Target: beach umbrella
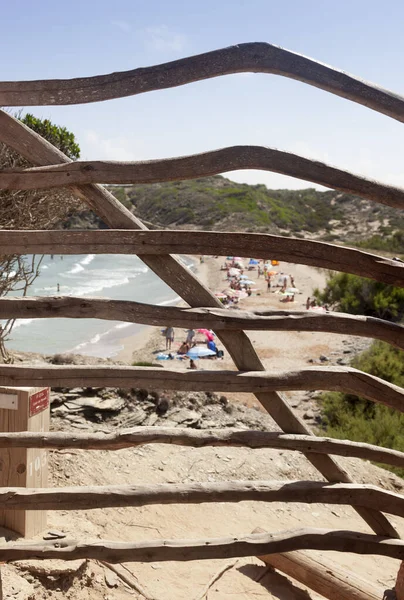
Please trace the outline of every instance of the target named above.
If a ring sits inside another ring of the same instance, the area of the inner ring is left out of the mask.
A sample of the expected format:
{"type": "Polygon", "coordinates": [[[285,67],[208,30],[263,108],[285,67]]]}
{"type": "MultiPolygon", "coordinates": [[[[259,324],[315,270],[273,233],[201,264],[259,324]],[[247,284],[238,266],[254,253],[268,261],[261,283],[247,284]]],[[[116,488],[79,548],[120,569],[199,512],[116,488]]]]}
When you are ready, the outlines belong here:
{"type": "Polygon", "coordinates": [[[196,346],[192,348],[191,348],[186,355],[188,358],[193,359],[202,357],[213,356],[217,353],[203,346],[196,346]]]}
{"type": "Polygon", "coordinates": [[[279,271],[277,271],[272,270],[268,272],[268,275],[273,276],[279,273],[277,272],[279,271]]]}
{"type": "Polygon", "coordinates": [[[235,276],[239,275],[240,271],[240,269],[234,268],[234,267],[229,269],[229,275],[234,276],[235,276]]]}
{"type": "Polygon", "coordinates": [[[285,290],[288,294],[289,293],[295,294],[300,293],[299,289],[294,287],[290,287],[285,290]]]}
{"type": "Polygon", "coordinates": [[[257,282],[247,279],[248,280],[243,279],[242,283],[247,285],[251,285],[256,283],[257,282]]]}
{"type": "Polygon", "coordinates": [[[255,265],[259,264],[259,261],[256,259],[250,259],[249,264],[251,265],[255,265]]]}
{"type": "Polygon", "coordinates": [[[228,256],[227,255],[226,260],[233,260],[234,257],[232,256],[228,256]]]}
{"type": "Polygon", "coordinates": [[[243,274],[239,276],[239,280],[240,279],[242,280],[247,279],[248,281],[249,277],[250,276],[243,274]]]}
{"type": "Polygon", "coordinates": [[[211,341],[214,339],[214,336],[212,332],[204,328],[196,330],[199,331],[197,332],[204,334],[210,342],[211,341]]]}
{"type": "Polygon", "coordinates": [[[215,296],[219,299],[225,299],[227,297],[226,294],[225,294],[221,292],[217,292],[216,294],[215,292],[215,296]]]}
{"type": "Polygon", "coordinates": [[[232,260],[237,261],[242,261],[242,257],[237,256],[236,258],[236,256],[232,258],[234,259],[232,260]]]}

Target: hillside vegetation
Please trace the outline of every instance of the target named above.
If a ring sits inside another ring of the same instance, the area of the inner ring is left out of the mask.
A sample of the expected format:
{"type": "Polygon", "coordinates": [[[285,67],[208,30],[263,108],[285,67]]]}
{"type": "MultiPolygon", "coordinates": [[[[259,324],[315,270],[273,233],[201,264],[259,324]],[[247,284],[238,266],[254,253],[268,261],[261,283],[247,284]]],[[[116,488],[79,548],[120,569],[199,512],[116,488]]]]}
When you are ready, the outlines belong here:
{"type": "MultiPolygon", "coordinates": [[[[394,449],[404,452],[404,414],[381,404],[375,403],[348,393],[331,392],[322,395],[322,405],[323,427],[327,435],[336,438],[369,443],[394,449]]],[[[381,378],[400,387],[404,387],[404,352],[385,343],[376,340],[368,350],[357,357],[352,362],[352,366],[356,368],[381,378]]],[[[404,478],[404,469],[390,466],[388,468],[404,478]]]]}
{"type": "MultiPolygon", "coordinates": [[[[145,185],[123,186],[109,186],[109,190],[130,210],[141,219],[159,228],[190,228],[210,230],[254,231],[316,238],[331,241],[335,240],[359,242],[367,248],[367,238],[379,245],[391,245],[397,253],[403,245],[404,215],[393,209],[351,195],[333,191],[321,192],[313,189],[297,190],[268,190],[265,185],[238,184],[219,175],[195,180],[145,185]]],[[[90,217],[88,211],[74,216],[65,223],[64,227],[100,227],[99,219],[90,217]]]]}
{"type": "MultiPolygon", "coordinates": [[[[404,414],[400,412],[349,393],[331,392],[322,395],[322,426],[328,436],[365,442],[404,451],[404,414]]],[[[402,322],[404,315],[404,289],[345,273],[330,274],[324,291],[315,290],[315,295],[321,303],[325,302],[339,311],[354,314],[368,315],[396,322],[402,322]]],[[[360,370],[381,378],[400,387],[404,387],[404,352],[381,341],[375,341],[368,350],[354,358],[351,365],[360,370]]],[[[404,469],[390,468],[400,476],[404,476],[404,469]]]]}

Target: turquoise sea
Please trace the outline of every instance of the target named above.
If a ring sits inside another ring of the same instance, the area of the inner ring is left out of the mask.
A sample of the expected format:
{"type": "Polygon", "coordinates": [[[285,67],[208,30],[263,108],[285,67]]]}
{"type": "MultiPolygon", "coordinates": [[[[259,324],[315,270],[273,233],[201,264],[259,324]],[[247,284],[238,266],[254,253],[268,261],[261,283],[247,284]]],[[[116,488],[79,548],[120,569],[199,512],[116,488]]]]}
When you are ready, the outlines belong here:
{"type": "MultiPolygon", "coordinates": [[[[36,279],[29,292],[29,296],[43,296],[56,295],[59,283],[59,295],[70,296],[98,297],[151,303],[161,305],[174,305],[181,299],[163,282],[136,256],[118,255],[97,255],[89,254],[84,256],[45,256],[42,263],[40,276],[36,279]]],[[[49,354],[72,352],[101,357],[113,357],[123,348],[122,340],[139,332],[143,326],[124,322],[89,319],[23,319],[17,320],[7,345],[11,349],[49,354]]],[[[192,268],[193,262],[187,257],[181,257],[188,268],[192,268]]]]}

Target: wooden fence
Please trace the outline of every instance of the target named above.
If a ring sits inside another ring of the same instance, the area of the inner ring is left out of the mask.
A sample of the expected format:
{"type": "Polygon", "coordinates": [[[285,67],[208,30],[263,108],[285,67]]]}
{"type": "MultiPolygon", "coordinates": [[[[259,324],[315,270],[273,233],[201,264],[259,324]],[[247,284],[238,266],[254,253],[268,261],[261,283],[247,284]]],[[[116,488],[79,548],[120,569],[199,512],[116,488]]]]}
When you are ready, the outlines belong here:
{"type": "MultiPolygon", "coordinates": [[[[377,338],[404,350],[404,327],[378,319],[341,314],[314,314],[284,310],[238,311],[224,310],[218,300],[173,254],[205,253],[208,247],[213,254],[265,258],[271,255],[283,260],[362,275],[384,283],[404,287],[404,264],[360,250],[311,241],[270,235],[175,231],[151,231],[98,183],[146,183],[195,178],[236,169],[265,169],[311,181],[400,209],[404,209],[404,189],[393,187],[300,156],[256,146],[237,146],[194,156],[138,163],[70,161],[65,155],[5,111],[0,111],[0,139],[23,156],[36,167],[0,171],[0,189],[16,190],[69,186],[111,229],[99,231],[0,231],[0,253],[56,253],[60,254],[103,253],[136,254],[190,306],[186,308],[156,306],[132,302],[68,297],[0,299],[0,318],[94,318],[183,327],[198,326],[214,328],[239,371],[219,372],[182,372],[149,368],[90,366],[35,367],[0,365],[0,385],[141,387],[159,389],[252,392],[281,428],[279,433],[223,431],[207,432],[145,428],[115,434],[15,433],[0,434],[0,447],[115,449],[147,443],[170,443],[192,446],[218,445],[283,448],[302,452],[328,482],[231,482],[210,484],[95,487],[44,489],[0,489],[1,508],[69,509],[156,504],[252,500],[341,504],[351,504],[375,533],[309,529],[272,533],[255,533],[240,537],[182,541],[170,540],[137,544],[103,542],[89,543],[72,540],[41,543],[11,542],[0,545],[0,561],[28,558],[101,558],[109,562],[187,560],[269,554],[307,548],[375,554],[404,559],[404,543],[384,513],[404,517],[404,497],[372,486],[357,485],[332,455],[353,456],[403,467],[404,453],[370,445],[315,437],[282,396],[284,390],[338,390],[356,394],[404,412],[404,390],[373,376],[345,367],[317,367],[273,375],[266,371],[244,330],[320,331],[377,338]]],[[[241,45],[145,69],[81,79],[0,83],[0,106],[78,104],[128,96],[236,72],[272,73],[298,79],[404,122],[404,98],[312,60],[266,43],[241,45]]]]}

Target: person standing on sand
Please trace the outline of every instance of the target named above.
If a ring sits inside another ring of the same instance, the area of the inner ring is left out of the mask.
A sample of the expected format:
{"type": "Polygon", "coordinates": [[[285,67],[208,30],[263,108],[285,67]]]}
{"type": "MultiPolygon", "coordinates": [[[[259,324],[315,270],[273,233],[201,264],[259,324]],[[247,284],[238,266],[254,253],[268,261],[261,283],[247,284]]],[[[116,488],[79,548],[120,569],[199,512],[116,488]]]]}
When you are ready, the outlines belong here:
{"type": "Polygon", "coordinates": [[[169,349],[170,351],[172,342],[174,342],[174,331],[173,327],[167,327],[165,332],[166,344],[166,350],[169,349]]]}
{"type": "Polygon", "coordinates": [[[271,290],[271,279],[272,278],[268,277],[267,282],[267,292],[270,292],[271,290]]]}
{"type": "Polygon", "coordinates": [[[190,359],[190,364],[189,369],[196,370],[197,368],[197,367],[193,359],[190,359]]]}
{"type": "Polygon", "coordinates": [[[311,302],[311,298],[309,296],[306,301],[306,310],[309,310],[311,302]]]}
{"type": "Polygon", "coordinates": [[[186,342],[191,348],[195,335],[195,330],[193,329],[188,329],[187,332],[186,342]]]}

